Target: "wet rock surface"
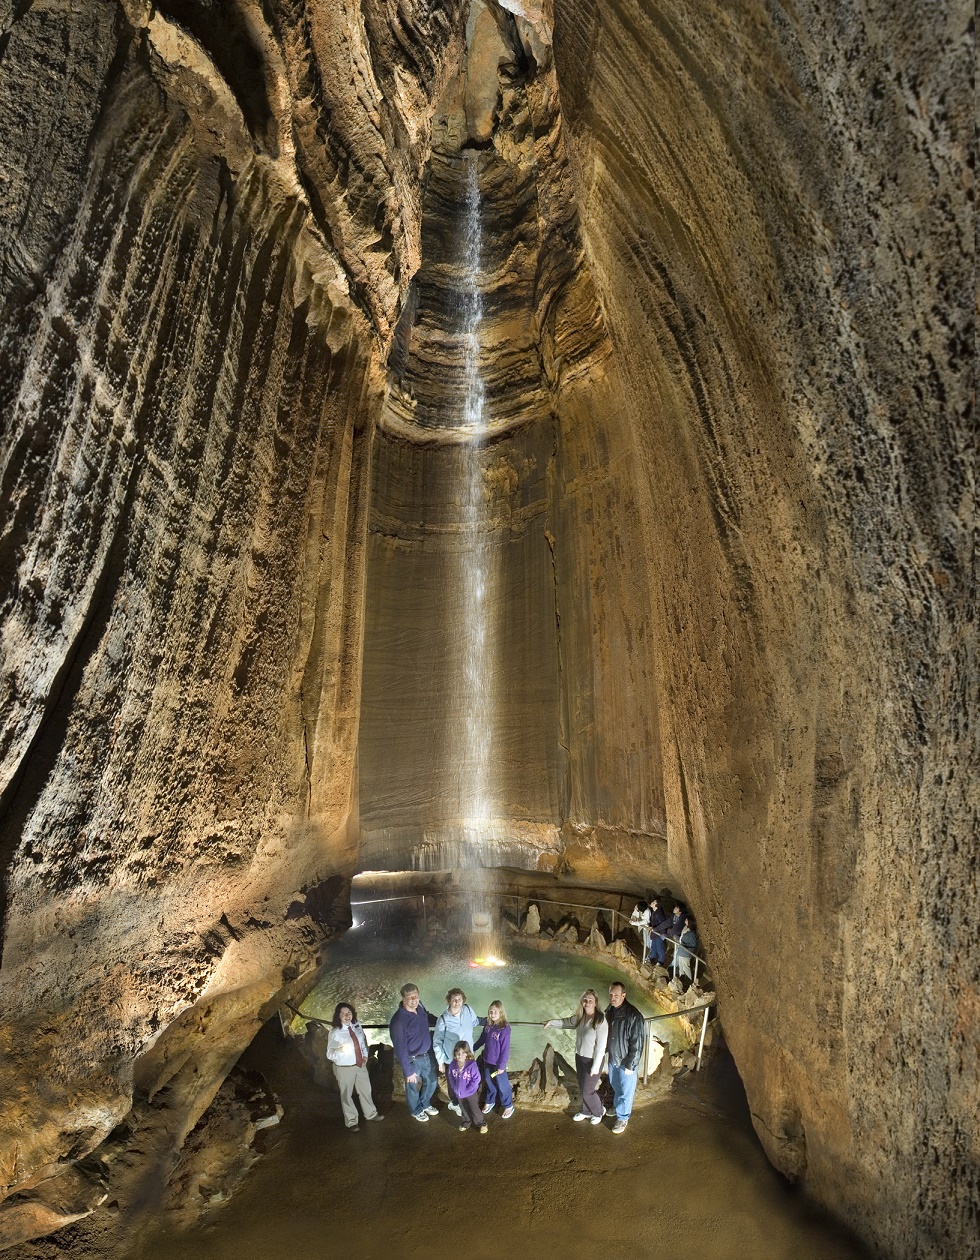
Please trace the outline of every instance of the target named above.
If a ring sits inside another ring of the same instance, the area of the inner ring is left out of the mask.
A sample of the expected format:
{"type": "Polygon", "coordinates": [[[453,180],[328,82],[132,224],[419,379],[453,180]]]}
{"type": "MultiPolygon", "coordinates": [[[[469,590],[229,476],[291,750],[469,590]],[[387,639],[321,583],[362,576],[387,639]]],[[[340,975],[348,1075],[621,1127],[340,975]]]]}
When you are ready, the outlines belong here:
{"type": "Polygon", "coordinates": [[[313,1091],[306,1076],[288,1082],[265,1061],[260,1065],[287,1107],[279,1145],[256,1166],[241,1194],[213,1215],[208,1225],[177,1236],[163,1233],[143,1242],[137,1260],[175,1260],[198,1251],[219,1260],[246,1254],[253,1260],[324,1247],[324,1237],[339,1235],[354,1253],[366,1256],[389,1254],[393,1243],[406,1258],[427,1257],[459,1222],[464,1187],[482,1187],[466,1199],[467,1253],[486,1260],[511,1252],[551,1256],[589,1254],[624,1256],[655,1250],[672,1230],[671,1252],[682,1260],[780,1260],[790,1254],[802,1260],[859,1260],[861,1249],[833,1225],[813,1215],[766,1164],[747,1118],[707,1076],[687,1077],[667,1098],[636,1113],[623,1136],[613,1136],[608,1118],[600,1127],[573,1123],[568,1114],[517,1110],[510,1120],[491,1112],[488,1135],[457,1132],[457,1117],[445,1111],[424,1126],[411,1120],[403,1103],[384,1103],[385,1121],[352,1134],[344,1130],[337,1098],[313,1091]]]}

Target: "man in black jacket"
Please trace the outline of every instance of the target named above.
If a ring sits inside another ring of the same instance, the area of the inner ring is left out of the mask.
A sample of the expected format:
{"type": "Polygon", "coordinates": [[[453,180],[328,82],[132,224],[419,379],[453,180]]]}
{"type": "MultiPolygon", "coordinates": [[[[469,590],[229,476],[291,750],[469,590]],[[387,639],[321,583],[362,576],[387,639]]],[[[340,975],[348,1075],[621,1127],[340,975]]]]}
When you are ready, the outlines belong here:
{"type": "Polygon", "coordinates": [[[617,1134],[625,1131],[630,1115],[638,1078],[637,1073],[643,1045],[643,1018],[639,1011],[626,1000],[626,987],[620,982],[613,982],[609,990],[610,1005],[604,1014],[609,1022],[608,1044],[608,1074],[613,1093],[616,1119],[612,1131],[617,1134]]]}

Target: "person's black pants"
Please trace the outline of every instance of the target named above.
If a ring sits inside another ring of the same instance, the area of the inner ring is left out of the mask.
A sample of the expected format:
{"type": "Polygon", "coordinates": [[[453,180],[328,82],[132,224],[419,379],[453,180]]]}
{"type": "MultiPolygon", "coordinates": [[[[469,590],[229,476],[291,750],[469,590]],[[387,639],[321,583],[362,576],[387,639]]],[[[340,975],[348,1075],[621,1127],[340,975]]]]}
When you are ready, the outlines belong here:
{"type": "Polygon", "coordinates": [[[463,1098],[458,1098],[458,1102],[461,1108],[463,1124],[481,1127],[487,1122],[484,1115],[478,1104],[476,1093],[463,1098]]]}

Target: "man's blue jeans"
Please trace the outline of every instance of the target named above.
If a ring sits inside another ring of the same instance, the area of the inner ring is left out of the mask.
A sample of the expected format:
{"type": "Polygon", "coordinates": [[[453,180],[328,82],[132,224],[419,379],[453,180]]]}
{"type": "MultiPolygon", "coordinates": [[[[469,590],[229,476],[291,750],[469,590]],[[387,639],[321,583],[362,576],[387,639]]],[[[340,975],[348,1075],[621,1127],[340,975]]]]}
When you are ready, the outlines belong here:
{"type": "Polygon", "coordinates": [[[415,1084],[406,1080],[406,1100],[410,1111],[416,1116],[424,1112],[430,1104],[436,1089],[437,1079],[430,1055],[414,1056],[411,1061],[413,1072],[419,1077],[419,1083],[415,1084]]]}
{"type": "Polygon", "coordinates": [[[620,1065],[610,1065],[608,1072],[609,1080],[613,1093],[614,1109],[618,1120],[627,1120],[630,1116],[638,1079],[637,1072],[627,1073],[620,1065]]]}

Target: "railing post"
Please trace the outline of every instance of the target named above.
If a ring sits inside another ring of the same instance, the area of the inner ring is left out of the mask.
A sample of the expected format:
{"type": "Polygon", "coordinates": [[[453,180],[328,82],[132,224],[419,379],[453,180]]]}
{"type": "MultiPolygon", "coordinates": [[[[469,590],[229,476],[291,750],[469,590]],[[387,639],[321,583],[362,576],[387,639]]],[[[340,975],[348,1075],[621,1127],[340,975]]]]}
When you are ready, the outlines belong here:
{"type": "Polygon", "coordinates": [[[423,924],[424,931],[427,932],[427,916],[425,899],[425,895],[423,892],[422,897],[422,902],[423,924]]]}
{"type": "Polygon", "coordinates": [[[650,1023],[644,1019],[643,1061],[643,1083],[646,1087],[648,1081],[649,1057],[650,1023]]]}
{"type": "Polygon", "coordinates": [[[697,984],[698,974],[699,958],[695,954],[694,959],[694,964],[693,977],[692,984],[697,984]]]}
{"type": "Polygon", "coordinates": [[[706,1007],[704,1011],[698,1051],[697,1058],[696,1071],[700,1071],[704,1044],[709,1013],[710,1008],[706,1007]]]}

